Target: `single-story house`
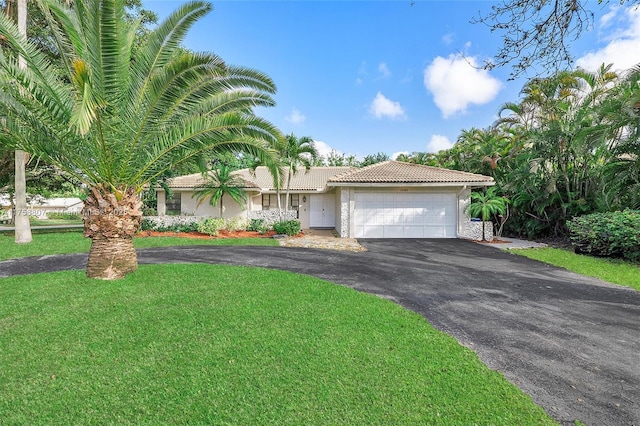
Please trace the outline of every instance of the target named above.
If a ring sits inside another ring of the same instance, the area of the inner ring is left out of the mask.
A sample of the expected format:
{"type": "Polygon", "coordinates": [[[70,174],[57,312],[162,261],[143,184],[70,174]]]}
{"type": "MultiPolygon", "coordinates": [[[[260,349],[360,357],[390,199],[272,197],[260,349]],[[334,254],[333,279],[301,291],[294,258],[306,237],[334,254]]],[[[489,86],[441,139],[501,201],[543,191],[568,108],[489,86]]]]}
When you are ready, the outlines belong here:
{"type": "MultiPolygon", "coordinates": [[[[396,161],[387,161],[362,168],[346,167],[312,167],[308,172],[302,167],[291,179],[289,205],[300,221],[302,229],[315,228],[335,228],[341,237],[360,238],[446,238],[469,237],[469,228],[474,226],[466,212],[472,189],[494,185],[494,179],[488,176],[396,161]]],[[[227,195],[223,197],[223,218],[240,217],[252,218],[277,213],[277,192],[271,176],[266,168],[260,167],[253,172],[249,168],[233,172],[245,182],[244,189],[249,197],[246,206],[240,206],[227,195]]],[[[204,182],[200,173],[173,178],[169,183],[172,193],[171,199],[166,199],[164,190],[158,190],[158,215],[177,214],[201,216],[220,216],[219,207],[212,207],[207,199],[200,203],[193,195],[196,188],[204,182]]],[[[282,209],[285,205],[285,188],[280,193],[282,209]]]]}

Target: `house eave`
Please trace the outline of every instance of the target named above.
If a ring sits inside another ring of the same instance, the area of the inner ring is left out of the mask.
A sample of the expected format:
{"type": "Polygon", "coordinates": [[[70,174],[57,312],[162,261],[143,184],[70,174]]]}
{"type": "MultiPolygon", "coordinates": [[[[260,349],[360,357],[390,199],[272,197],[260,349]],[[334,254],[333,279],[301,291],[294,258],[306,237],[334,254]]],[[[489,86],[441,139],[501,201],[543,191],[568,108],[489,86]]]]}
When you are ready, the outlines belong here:
{"type": "Polygon", "coordinates": [[[412,182],[408,183],[398,182],[384,182],[386,183],[378,182],[328,182],[326,186],[333,187],[356,187],[373,188],[384,187],[388,188],[393,187],[460,187],[464,186],[471,187],[487,187],[496,185],[494,181],[483,181],[481,182],[412,182]]]}

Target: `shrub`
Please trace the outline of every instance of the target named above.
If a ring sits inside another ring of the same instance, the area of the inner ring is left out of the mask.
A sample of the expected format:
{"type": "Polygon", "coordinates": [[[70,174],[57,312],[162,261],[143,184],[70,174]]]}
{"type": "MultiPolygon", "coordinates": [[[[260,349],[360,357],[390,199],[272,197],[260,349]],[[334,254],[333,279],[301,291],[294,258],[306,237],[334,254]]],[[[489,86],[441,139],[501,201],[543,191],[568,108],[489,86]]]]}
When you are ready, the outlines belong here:
{"type": "Polygon", "coordinates": [[[211,217],[199,222],[197,227],[197,231],[201,233],[210,235],[214,236],[218,234],[220,230],[225,228],[225,221],[223,218],[219,218],[211,217]]]}
{"type": "Polygon", "coordinates": [[[297,220],[291,220],[287,221],[283,221],[274,223],[273,227],[274,231],[278,234],[285,234],[291,236],[296,235],[300,233],[300,222],[297,220]]]}
{"type": "Polygon", "coordinates": [[[194,220],[184,220],[178,221],[174,219],[176,217],[156,217],[152,218],[143,218],[141,222],[141,230],[148,230],[162,232],[194,232],[198,231],[198,223],[194,220]]]}
{"type": "Polygon", "coordinates": [[[157,216],[157,211],[155,208],[145,207],[142,210],[143,216],[157,216]]]}
{"type": "Polygon", "coordinates": [[[640,261],[640,210],[626,210],[617,212],[597,213],[576,217],[567,223],[570,233],[570,237],[576,252],[598,256],[617,257],[622,257],[632,261],[640,261]]]}
{"type": "Polygon", "coordinates": [[[266,233],[269,229],[264,219],[251,219],[248,224],[247,226],[247,230],[249,231],[258,232],[262,234],[266,233]]]}
{"type": "Polygon", "coordinates": [[[52,213],[47,213],[47,218],[51,219],[72,220],[81,220],[82,218],[81,214],[79,213],[62,213],[50,212],[52,213]]]}
{"type": "Polygon", "coordinates": [[[226,219],[222,229],[229,232],[238,231],[243,231],[247,229],[247,224],[245,219],[238,217],[226,219]]]}

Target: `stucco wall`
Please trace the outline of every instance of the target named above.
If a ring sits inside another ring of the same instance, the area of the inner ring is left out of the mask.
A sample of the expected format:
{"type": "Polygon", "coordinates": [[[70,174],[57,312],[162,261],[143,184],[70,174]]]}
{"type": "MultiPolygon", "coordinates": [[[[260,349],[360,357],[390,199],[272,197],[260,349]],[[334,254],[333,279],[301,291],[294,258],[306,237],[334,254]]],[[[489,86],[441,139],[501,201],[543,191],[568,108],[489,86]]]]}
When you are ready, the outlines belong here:
{"type": "MultiPolygon", "coordinates": [[[[467,224],[470,223],[470,217],[468,211],[468,207],[470,203],[470,198],[471,190],[468,188],[460,188],[457,195],[458,205],[457,230],[459,237],[466,238],[467,230],[467,224]]],[[[481,236],[481,230],[480,233],[481,236]]]]}
{"type": "Polygon", "coordinates": [[[353,190],[348,188],[338,188],[337,195],[337,201],[336,205],[337,209],[336,218],[336,230],[342,238],[348,238],[350,235],[350,229],[352,229],[351,222],[351,201],[353,190]]]}
{"type": "Polygon", "coordinates": [[[157,215],[162,216],[166,215],[166,195],[165,191],[158,191],[157,194],[157,215]]]}

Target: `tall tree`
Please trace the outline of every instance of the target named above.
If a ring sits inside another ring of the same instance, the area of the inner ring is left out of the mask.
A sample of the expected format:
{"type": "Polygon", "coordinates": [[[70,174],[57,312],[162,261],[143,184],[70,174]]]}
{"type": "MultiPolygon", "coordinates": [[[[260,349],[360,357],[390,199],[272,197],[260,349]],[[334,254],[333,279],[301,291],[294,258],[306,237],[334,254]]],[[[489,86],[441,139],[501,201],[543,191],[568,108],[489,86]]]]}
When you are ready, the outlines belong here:
{"type": "Polygon", "coordinates": [[[318,153],[312,138],[305,136],[298,138],[293,133],[284,137],[278,144],[278,151],[283,165],[287,171],[285,195],[285,211],[289,209],[289,195],[292,176],[297,173],[299,167],[303,166],[308,172],[318,156],[318,153]]]}
{"type": "Polygon", "coordinates": [[[370,165],[371,165],[390,160],[390,156],[388,154],[381,152],[379,152],[375,154],[366,155],[360,164],[360,167],[364,167],[370,165]]]}
{"type": "Polygon", "coordinates": [[[610,125],[600,112],[602,104],[618,80],[618,76],[610,71],[610,67],[603,67],[594,74],[581,71],[563,72],[550,77],[530,80],[525,86],[521,102],[517,104],[506,104],[502,111],[510,113],[496,122],[497,126],[505,125],[512,130],[519,129],[523,132],[519,134],[521,147],[518,151],[513,170],[501,185],[504,192],[512,195],[515,214],[525,212],[529,235],[550,232],[557,234],[563,233],[566,220],[574,215],[586,213],[598,209],[602,177],[601,166],[607,162],[610,154],[607,134],[610,125]]]}
{"type": "MultiPolygon", "coordinates": [[[[15,242],[19,244],[24,244],[32,242],[32,236],[29,215],[27,214],[26,185],[26,178],[25,173],[27,158],[27,153],[20,149],[16,149],[15,152],[14,196],[15,208],[14,212],[15,242]]],[[[27,0],[17,0],[17,29],[20,36],[26,38],[27,10],[27,0]]],[[[20,53],[18,56],[18,67],[23,70],[28,66],[20,53]]]]}
{"type": "Polygon", "coordinates": [[[214,54],[186,52],[179,47],[190,27],[212,9],[208,3],[197,1],[184,3],[141,41],[135,37],[141,23],[131,23],[124,19],[126,12],[123,0],[79,0],[72,9],[54,0],[41,0],[40,4],[53,34],[62,59],[59,63],[53,63],[17,30],[16,25],[4,16],[0,16],[0,32],[9,47],[24,57],[29,67],[21,69],[13,57],[0,50],[0,100],[9,112],[0,141],[30,151],[85,183],[89,189],[84,211],[84,235],[92,239],[87,268],[88,277],[111,279],[122,277],[138,267],[132,238],[139,227],[141,216],[139,195],[145,185],[175,166],[190,161],[204,151],[216,153],[243,152],[260,159],[270,167],[275,167],[274,153],[268,148],[268,142],[278,139],[279,133],[273,125],[253,114],[253,106],[272,106],[275,86],[268,76],[250,69],[227,65],[214,54]]]}
{"type": "Polygon", "coordinates": [[[246,186],[245,182],[240,178],[232,173],[232,169],[224,163],[219,163],[213,170],[204,174],[206,181],[204,184],[196,188],[194,195],[198,201],[199,205],[208,198],[211,205],[214,206],[219,205],[219,217],[222,218],[224,209],[223,204],[224,195],[228,195],[238,204],[244,206],[247,200],[247,195],[243,188],[246,186]]]}

